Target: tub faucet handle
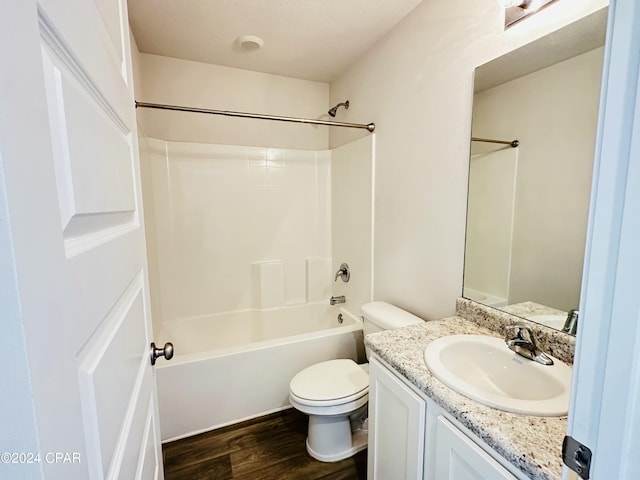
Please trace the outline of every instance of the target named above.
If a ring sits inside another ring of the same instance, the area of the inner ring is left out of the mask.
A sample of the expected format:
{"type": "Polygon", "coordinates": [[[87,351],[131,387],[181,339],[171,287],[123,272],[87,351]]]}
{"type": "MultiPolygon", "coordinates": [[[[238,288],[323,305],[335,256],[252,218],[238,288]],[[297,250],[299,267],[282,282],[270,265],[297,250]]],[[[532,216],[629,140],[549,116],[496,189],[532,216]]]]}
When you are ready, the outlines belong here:
{"type": "Polygon", "coordinates": [[[350,272],[348,264],[344,263],[342,263],[339,268],[335,275],[334,281],[338,281],[338,278],[341,278],[344,283],[349,282],[350,278],[350,272]]]}

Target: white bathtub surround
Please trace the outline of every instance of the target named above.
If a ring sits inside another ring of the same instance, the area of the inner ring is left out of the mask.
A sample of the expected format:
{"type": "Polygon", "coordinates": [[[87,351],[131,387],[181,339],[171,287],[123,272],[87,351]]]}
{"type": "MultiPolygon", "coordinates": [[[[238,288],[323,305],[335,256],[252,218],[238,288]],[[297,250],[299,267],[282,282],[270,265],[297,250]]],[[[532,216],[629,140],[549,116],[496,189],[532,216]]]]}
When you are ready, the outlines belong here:
{"type": "Polygon", "coordinates": [[[362,344],[362,321],[341,309],[322,303],[261,312],[253,311],[239,312],[170,323],[160,340],[172,339],[176,348],[176,354],[172,361],[156,365],[156,371],[163,442],[173,440],[291,407],[288,398],[290,380],[299,371],[313,364],[336,358],[344,358],[362,362],[364,355],[362,344]],[[339,324],[336,317],[341,312],[345,322],[339,324]]]}
{"type": "Polygon", "coordinates": [[[148,236],[154,301],[159,304],[163,322],[233,311],[273,308],[328,300],[331,295],[345,295],[352,313],[358,313],[359,306],[371,300],[372,288],[374,135],[330,151],[316,151],[169,142],[148,138],[145,143],[148,147],[142,160],[145,174],[145,194],[152,206],[147,213],[148,236]],[[334,273],[343,261],[350,265],[352,276],[349,283],[333,282],[334,273]]]}
{"type": "Polygon", "coordinates": [[[331,258],[330,152],[170,142],[149,139],[151,183],[144,186],[153,192],[154,231],[147,233],[155,241],[158,263],[159,289],[152,294],[161,299],[164,321],[255,308],[267,308],[306,303],[306,259],[311,258],[331,258]]]}
{"type": "Polygon", "coordinates": [[[312,364],[338,358],[364,360],[361,320],[356,316],[362,303],[370,300],[371,290],[373,138],[368,138],[344,147],[333,159],[333,152],[170,142],[148,139],[146,194],[153,199],[151,230],[148,235],[157,262],[154,298],[159,300],[163,321],[158,343],[172,341],[177,356],[157,369],[163,441],[198,433],[289,407],[288,384],[295,374],[312,364]],[[333,282],[334,270],[344,261],[353,267],[350,283],[333,282]],[[348,301],[342,306],[329,306],[331,295],[346,295],[348,301]],[[344,234],[331,237],[336,227],[344,234]],[[345,323],[339,325],[337,318],[340,312],[345,323]]]}
{"type": "Polygon", "coordinates": [[[284,265],[282,261],[271,261],[269,262],[259,262],[251,264],[252,270],[252,276],[253,308],[260,309],[265,309],[281,307],[285,305],[285,284],[284,265]]]}
{"type": "Polygon", "coordinates": [[[331,296],[332,290],[332,284],[331,280],[332,276],[332,262],[331,258],[306,258],[306,302],[320,302],[324,301],[331,296]]]}
{"type": "Polygon", "coordinates": [[[349,304],[353,306],[352,313],[358,313],[360,306],[373,300],[373,276],[372,260],[373,244],[374,194],[373,184],[375,175],[375,134],[332,150],[331,187],[331,207],[332,225],[331,240],[333,261],[331,271],[331,278],[333,285],[333,295],[345,295],[349,304]],[[340,279],[333,283],[334,276],[344,261],[348,264],[352,275],[347,284],[340,279]]]}
{"type": "MultiPolygon", "coordinates": [[[[498,299],[508,299],[510,282],[516,188],[516,179],[518,167],[518,148],[503,148],[496,150],[494,146],[492,151],[471,155],[469,177],[465,261],[464,288],[498,299]]],[[[491,305],[498,306],[494,298],[491,305]]],[[[485,126],[489,132],[490,126],[485,126]]]]}
{"type": "MultiPolygon", "coordinates": [[[[155,207],[152,189],[146,187],[151,184],[152,175],[151,172],[151,160],[150,162],[151,148],[150,141],[140,123],[138,121],[138,143],[140,163],[140,171],[142,187],[142,193],[144,209],[145,240],[148,266],[148,274],[149,288],[150,292],[156,293],[160,292],[160,287],[159,282],[157,245],[154,236],[149,234],[156,231],[155,220],[155,207]]],[[[152,322],[152,329],[155,333],[160,332],[165,316],[168,312],[163,312],[161,299],[159,294],[152,294],[150,297],[150,303],[152,322]]]]}

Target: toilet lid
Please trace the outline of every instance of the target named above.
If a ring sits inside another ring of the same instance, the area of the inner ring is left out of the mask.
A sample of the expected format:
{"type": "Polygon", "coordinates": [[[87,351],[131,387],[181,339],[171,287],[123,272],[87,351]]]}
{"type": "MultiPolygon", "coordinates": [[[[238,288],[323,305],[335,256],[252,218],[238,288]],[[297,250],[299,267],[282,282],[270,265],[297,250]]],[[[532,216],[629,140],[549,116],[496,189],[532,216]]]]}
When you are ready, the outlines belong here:
{"type": "Polygon", "coordinates": [[[333,400],[351,396],[368,389],[369,377],[365,369],[350,359],[337,359],[323,362],[313,365],[299,372],[290,382],[290,391],[298,398],[317,401],[333,400]]]}

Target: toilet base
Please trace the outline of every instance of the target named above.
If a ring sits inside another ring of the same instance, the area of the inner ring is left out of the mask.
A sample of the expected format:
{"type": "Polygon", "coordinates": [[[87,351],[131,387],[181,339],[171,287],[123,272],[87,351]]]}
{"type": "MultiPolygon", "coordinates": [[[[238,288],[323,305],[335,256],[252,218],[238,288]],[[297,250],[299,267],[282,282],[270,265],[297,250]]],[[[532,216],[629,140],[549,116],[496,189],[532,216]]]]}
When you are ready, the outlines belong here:
{"type": "Polygon", "coordinates": [[[367,403],[350,414],[334,415],[329,416],[309,415],[309,421],[308,436],[306,442],[306,449],[310,456],[322,462],[336,462],[350,457],[367,447],[368,439],[367,403]]]}
{"type": "Polygon", "coordinates": [[[306,445],[306,449],[310,456],[320,461],[329,463],[336,462],[346,459],[367,448],[368,442],[368,431],[364,430],[357,430],[351,434],[351,447],[341,451],[328,454],[324,454],[314,451],[309,444],[309,438],[307,438],[306,445]]]}

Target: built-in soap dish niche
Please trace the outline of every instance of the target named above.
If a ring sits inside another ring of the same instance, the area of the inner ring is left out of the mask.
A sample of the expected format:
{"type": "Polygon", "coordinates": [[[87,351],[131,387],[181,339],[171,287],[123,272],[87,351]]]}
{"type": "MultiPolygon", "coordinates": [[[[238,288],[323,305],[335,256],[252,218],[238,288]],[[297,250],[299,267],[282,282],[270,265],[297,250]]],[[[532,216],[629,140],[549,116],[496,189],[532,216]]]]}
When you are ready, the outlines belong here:
{"type": "Polygon", "coordinates": [[[316,257],[311,257],[304,260],[304,265],[299,266],[304,273],[288,280],[285,274],[285,262],[281,260],[274,260],[251,263],[252,273],[252,288],[253,296],[252,300],[253,308],[258,309],[276,308],[288,305],[317,302],[328,300],[331,295],[331,270],[332,262],[330,258],[316,257]],[[293,285],[287,285],[287,281],[292,281],[293,285]]]}

